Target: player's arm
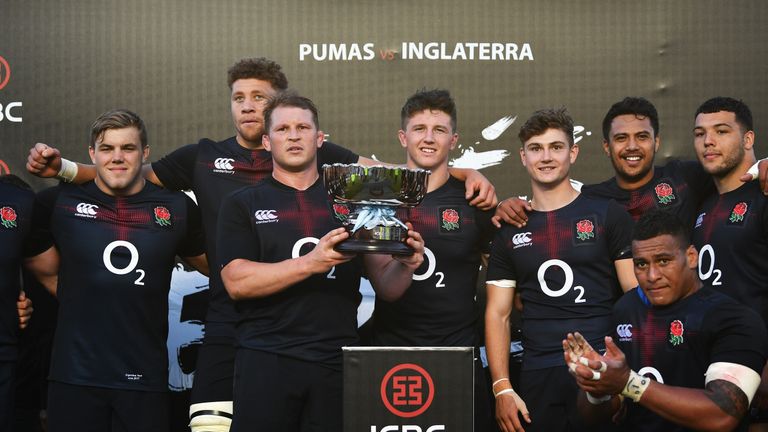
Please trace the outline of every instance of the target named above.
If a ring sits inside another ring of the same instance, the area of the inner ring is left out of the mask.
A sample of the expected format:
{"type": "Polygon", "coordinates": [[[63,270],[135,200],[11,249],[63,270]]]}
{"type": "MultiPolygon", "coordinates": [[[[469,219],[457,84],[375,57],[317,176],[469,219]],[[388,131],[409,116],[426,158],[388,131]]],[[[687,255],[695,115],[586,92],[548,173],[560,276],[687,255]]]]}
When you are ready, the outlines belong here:
{"type": "Polygon", "coordinates": [[[49,249],[37,255],[31,257],[25,258],[24,263],[25,268],[33,274],[36,278],[46,289],[50,293],[55,296],[57,292],[58,274],[60,259],[59,254],[55,247],[50,247],[49,249]]]}
{"type": "Polygon", "coordinates": [[[582,390],[598,395],[622,395],[643,406],[669,421],[691,429],[711,431],[733,430],[747,411],[751,400],[760,382],[760,375],[749,367],[734,363],[712,363],[707,371],[704,390],[666,385],[639,375],[630,369],[623,352],[618,348],[610,337],[606,337],[606,355],[600,360],[590,360],[569,364],[579,386],[582,390]]]}
{"type": "Polygon", "coordinates": [[[485,317],[485,339],[492,384],[492,388],[496,401],[496,419],[502,432],[520,431],[524,430],[517,413],[521,413],[526,422],[532,422],[525,403],[513,389],[509,380],[510,332],[510,319],[515,291],[515,281],[503,280],[501,281],[490,281],[486,284],[487,298],[485,317]]]}
{"type": "Polygon", "coordinates": [[[638,286],[638,283],[634,271],[634,265],[631,257],[614,261],[615,268],[619,282],[623,291],[626,292],[638,286]]]}
{"type": "Polygon", "coordinates": [[[313,249],[308,254],[274,263],[259,262],[240,258],[229,261],[221,270],[221,275],[227,291],[234,300],[265,297],[279,292],[315,274],[328,272],[333,267],[348,261],[355,256],[339,253],[333,247],[350,236],[344,228],[337,228],[324,235],[313,249]]]}
{"type": "Polygon", "coordinates": [[[189,256],[181,257],[184,261],[199,272],[207,276],[210,274],[209,266],[206,254],[205,253],[195,256],[189,256]]]}
{"type": "Polygon", "coordinates": [[[759,180],[760,188],[764,194],[768,195],[768,157],[763,159],[759,160],[741,177],[741,181],[746,182],[754,180],[759,180]]]}
{"type": "Polygon", "coordinates": [[[493,224],[498,228],[501,227],[501,221],[521,228],[527,224],[528,218],[527,213],[533,211],[529,201],[518,197],[511,197],[501,201],[497,206],[496,211],[492,219],[493,224]]]}
{"type": "Polygon", "coordinates": [[[390,302],[399,299],[411,285],[413,273],[423,263],[424,247],[424,242],[420,234],[412,229],[412,225],[408,223],[409,230],[406,244],[414,249],[414,254],[407,256],[389,256],[377,254],[367,254],[363,257],[366,273],[378,298],[390,302]]]}

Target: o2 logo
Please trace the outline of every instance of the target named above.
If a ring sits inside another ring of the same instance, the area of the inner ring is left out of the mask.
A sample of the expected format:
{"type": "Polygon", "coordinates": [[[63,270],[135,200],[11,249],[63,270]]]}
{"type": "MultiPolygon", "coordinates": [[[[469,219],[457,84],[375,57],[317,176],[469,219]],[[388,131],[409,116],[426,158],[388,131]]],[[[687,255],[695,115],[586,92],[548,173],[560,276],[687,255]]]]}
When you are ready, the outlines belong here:
{"type": "Polygon", "coordinates": [[[103,262],[106,268],[112,273],[118,275],[125,275],[136,270],[137,277],[133,284],[143,286],[144,284],[143,280],[145,276],[145,271],[141,269],[136,269],[139,259],[139,253],[137,248],[131,242],[120,240],[112,242],[105,247],[103,254],[103,262]],[[125,267],[121,268],[116,267],[112,261],[112,252],[118,248],[126,248],[130,255],[130,261],[125,267]]]}
{"type": "MultiPolygon", "coordinates": [[[[300,252],[304,245],[309,244],[317,245],[320,239],[313,237],[306,237],[297,241],[294,245],[292,249],[291,258],[297,258],[301,256],[300,252]]],[[[336,269],[334,265],[326,276],[327,279],[336,279],[335,271],[336,269]]]]}
{"type": "Polygon", "coordinates": [[[721,276],[722,278],[722,271],[716,268],[714,248],[709,244],[703,246],[699,252],[698,259],[698,272],[699,278],[703,281],[708,281],[711,277],[715,276],[711,282],[711,286],[718,286],[722,285],[721,276]],[[705,272],[704,270],[704,260],[706,256],[709,261],[709,265],[705,272]]]}
{"type": "Polygon", "coordinates": [[[431,406],[435,393],[434,383],[431,376],[425,369],[418,365],[410,363],[395,365],[386,373],[381,382],[380,391],[381,399],[386,408],[394,415],[404,418],[413,418],[425,412],[431,406]]]}
{"type": "Polygon", "coordinates": [[[424,260],[427,264],[427,268],[425,272],[420,274],[413,273],[412,279],[416,281],[421,281],[430,278],[433,274],[437,276],[438,280],[435,285],[436,288],[441,288],[445,287],[444,279],[446,275],[442,272],[435,273],[436,265],[436,258],[433,252],[429,248],[425,246],[424,251],[424,260]]]}
{"type": "Polygon", "coordinates": [[[574,299],[574,303],[583,303],[587,301],[584,298],[585,289],[581,286],[573,286],[574,278],[574,274],[572,268],[564,261],[556,259],[550,259],[542,264],[539,268],[537,275],[538,281],[542,290],[547,296],[554,297],[560,297],[566,294],[572,289],[579,292],[578,296],[574,299]],[[558,289],[552,289],[546,284],[545,275],[548,269],[553,266],[561,269],[565,275],[564,285],[558,289]]]}

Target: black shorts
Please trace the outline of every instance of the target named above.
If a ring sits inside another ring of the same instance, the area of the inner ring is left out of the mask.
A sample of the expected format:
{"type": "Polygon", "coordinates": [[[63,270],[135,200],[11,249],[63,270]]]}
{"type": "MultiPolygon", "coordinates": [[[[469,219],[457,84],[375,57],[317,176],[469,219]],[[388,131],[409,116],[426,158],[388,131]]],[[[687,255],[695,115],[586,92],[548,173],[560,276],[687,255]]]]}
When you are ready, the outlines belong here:
{"type": "Polygon", "coordinates": [[[236,349],[234,338],[227,342],[218,336],[215,342],[205,338],[201,347],[199,348],[191,398],[191,404],[207,402],[233,401],[233,385],[235,354],[236,349]]]}
{"type": "Polygon", "coordinates": [[[14,415],[14,405],[15,385],[14,378],[16,361],[0,361],[0,431],[6,431],[11,430],[11,426],[14,415]]]}
{"type": "Polygon", "coordinates": [[[120,432],[167,432],[169,404],[167,392],[149,392],[74,385],[51,381],[48,390],[48,432],[101,432],[105,431],[120,432]]]}
{"type": "Polygon", "coordinates": [[[234,416],[230,432],[250,432],[254,430],[289,432],[342,432],[342,400],[343,378],[341,371],[333,369],[313,363],[278,355],[247,349],[238,349],[235,371],[234,404],[234,416]]]}
{"type": "Polygon", "coordinates": [[[576,405],[577,401],[578,389],[575,379],[570,375],[566,366],[525,371],[521,371],[519,394],[526,404],[529,411],[532,423],[528,424],[523,423],[526,432],[591,431],[596,429],[585,427],[579,417],[576,405]]]}

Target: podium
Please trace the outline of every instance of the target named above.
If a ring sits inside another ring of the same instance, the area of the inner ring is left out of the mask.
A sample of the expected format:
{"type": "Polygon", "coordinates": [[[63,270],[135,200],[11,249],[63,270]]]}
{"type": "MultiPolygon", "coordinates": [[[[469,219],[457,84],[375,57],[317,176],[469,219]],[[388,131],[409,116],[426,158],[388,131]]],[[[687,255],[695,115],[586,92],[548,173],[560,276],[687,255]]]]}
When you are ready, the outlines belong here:
{"type": "Polygon", "coordinates": [[[433,432],[444,431],[473,432],[474,400],[474,356],[472,347],[343,347],[344,432],[433,432]]]}

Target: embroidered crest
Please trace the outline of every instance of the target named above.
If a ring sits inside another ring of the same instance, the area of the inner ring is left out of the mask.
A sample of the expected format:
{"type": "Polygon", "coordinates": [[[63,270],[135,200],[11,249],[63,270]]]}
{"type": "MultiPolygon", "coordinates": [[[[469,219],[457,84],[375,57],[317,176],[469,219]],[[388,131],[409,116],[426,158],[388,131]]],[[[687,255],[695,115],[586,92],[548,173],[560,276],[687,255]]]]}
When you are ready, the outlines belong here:
{"type": "Polygon", "coordinates": [[[731,214],[729,218],[730,222],[735,223],[742,222],[748,209],[748,206],[746,202],[741,202],[736,204],[732,210],[731,214]]]}
{"type": "Polygon", "coordinates": [[[6,228],[17,228],[17,215],[14,209],[7,206],[0,208],[0,223],[6,228]]]}
{"type": "Polygon", "coordinates": [[[659,183],[655,188],[655,192],[659,203],[664,204],[668,204],[676,199],[674,192],[671,186],[667,183],[659,183]]]}
{"type": "Polygon", "coordinates": [[[457,210],[448,208],[442,211],[442,227],[448,231],[452,231],[458,229],[459,227],[460,216],[457,210]]]}
{"type": "Polygon", "coordinates": [[[168,209],[162,206],[154,207],[155,222],[161,226],[165,227],[171,225],[171,215],[168,209]]]}
{"type": "Polygon", "coordinates": [[[589,219],[585,219],[577,222],[576,227],[576,234],[578,239],[582,241],[586,241],[587,240],[595,237],[594,230],[594,224],[589,219]]]}
{"type": "Polygon", "coordinates": [[[350,211],[348,207],[344,204],[339,204],[337,203],[333,205],[334,216],[339,220],[343,222],[347,222],[349,217],[350,211]]]}
{"type": "Polygon", "coordinates": [[[679,320],[673,320],[670,325],[670,332],[669,330],[670,337],[669,342],[674,346],[680,345],[684,341],[683,337],[684,329],[682,322],[679,320]]]}

